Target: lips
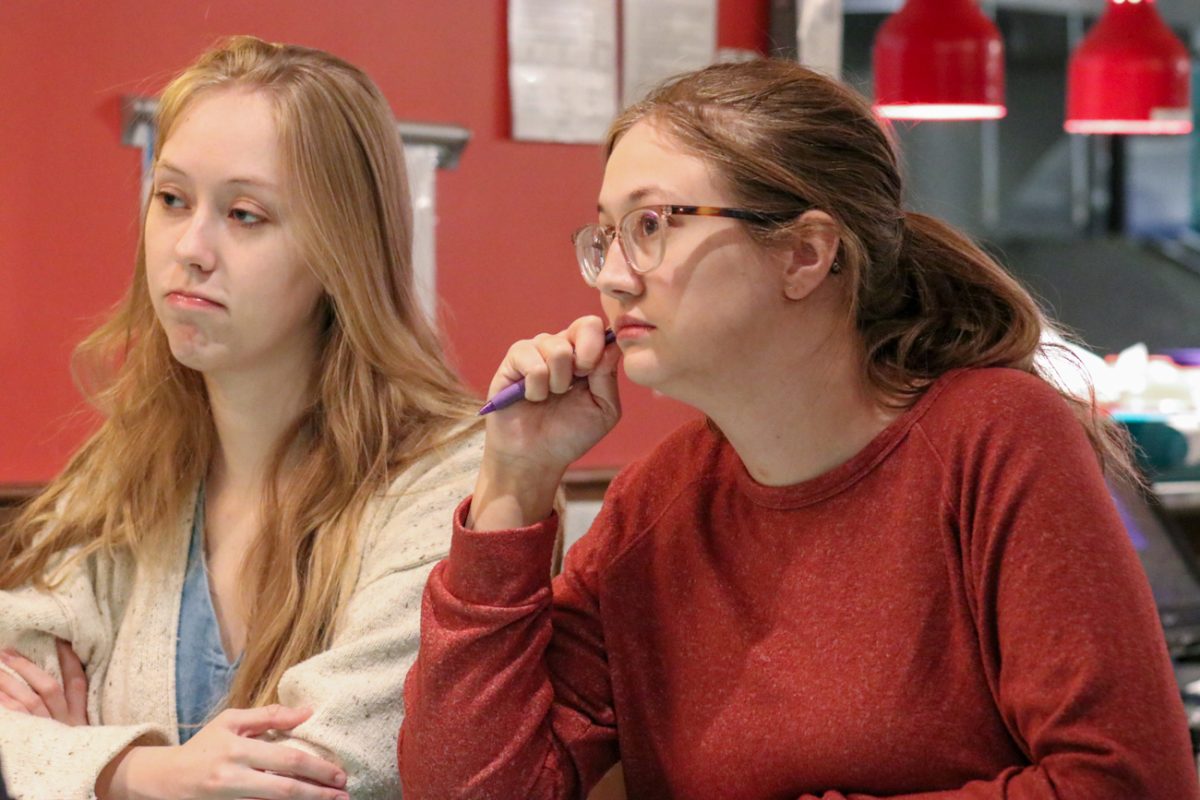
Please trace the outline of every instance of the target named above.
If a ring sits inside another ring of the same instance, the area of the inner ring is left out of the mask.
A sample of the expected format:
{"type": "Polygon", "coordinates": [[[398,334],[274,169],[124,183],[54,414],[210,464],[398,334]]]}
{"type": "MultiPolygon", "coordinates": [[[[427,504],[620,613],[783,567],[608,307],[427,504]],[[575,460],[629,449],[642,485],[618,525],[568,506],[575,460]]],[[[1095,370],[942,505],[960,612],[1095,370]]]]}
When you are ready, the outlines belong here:
{"type": "Polygon", "coordinates": [[[627,315],[621,315],[615,322],[613,326],[614,330],[618,333],[626,329],[642,329],[647,331],[653,330],[655,326],[643,320],[627,315]]]}
{"type": "Polygon", "coordinates": [[[167,293],[166,298],[167,302],[173,305],[186,308],[206,309],[225,308],[224,304],[205,295],[194,292],[178,290],[167,293]]]}
{"type": "Polygon", "coordinates": [[[646,337],[655,330],[655,326],[643,320],[627,315],[623,315],[614,322],[613,327],[618,344],[629,344],[646,337]]]}

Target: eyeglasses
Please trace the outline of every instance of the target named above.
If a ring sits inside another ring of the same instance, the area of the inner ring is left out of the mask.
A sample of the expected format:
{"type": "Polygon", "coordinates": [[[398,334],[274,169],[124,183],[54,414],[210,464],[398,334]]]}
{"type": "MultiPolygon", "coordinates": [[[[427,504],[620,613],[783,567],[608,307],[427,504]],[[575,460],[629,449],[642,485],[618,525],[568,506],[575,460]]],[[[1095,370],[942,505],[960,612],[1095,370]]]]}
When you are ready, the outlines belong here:
{"type": "Polygon", "coordinates": [[[588,286],[595,286],[614,238],[617,240],[628,266],[636,273],[645,274],[657,268],[663,260],[670,217],[674,215],[724,217],[761,223],[786,221],[795,218],[801,212],[763,213],[741,209],[706,206],[676,205],[662,205],[637,208],[624,215],[616,227],[593,224],[586,225],[575,231],[572,237],[581,273],[588,286]]]}

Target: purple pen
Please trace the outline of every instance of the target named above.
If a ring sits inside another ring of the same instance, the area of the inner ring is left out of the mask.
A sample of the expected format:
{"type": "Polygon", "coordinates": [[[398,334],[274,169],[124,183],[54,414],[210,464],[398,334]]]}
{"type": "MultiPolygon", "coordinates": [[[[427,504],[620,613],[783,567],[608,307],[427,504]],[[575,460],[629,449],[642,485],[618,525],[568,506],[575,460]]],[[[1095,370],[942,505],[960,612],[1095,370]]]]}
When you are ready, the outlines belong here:
{"type": "MultiPolygon", "coordinates": [[[[507,407],[523,399],[525,391],[525,379],[522,378],[516,382],[504,388],[491,397],[478,413],[484,415],[507,407]]],[[[605,345],[612,344],[615,340],[615,333],[610,329],[605,330],[605,345]]]]}

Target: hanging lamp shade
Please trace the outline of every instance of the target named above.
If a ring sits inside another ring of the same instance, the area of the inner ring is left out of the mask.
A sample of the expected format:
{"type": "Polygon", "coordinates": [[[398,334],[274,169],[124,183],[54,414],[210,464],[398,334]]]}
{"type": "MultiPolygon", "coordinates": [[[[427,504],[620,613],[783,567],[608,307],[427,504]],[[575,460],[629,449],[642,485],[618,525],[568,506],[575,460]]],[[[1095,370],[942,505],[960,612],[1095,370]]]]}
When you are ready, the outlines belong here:
{"type": "Polygon", "coordinates": [[[1072,133],[1126,134],[1185,134],[1191,131],[1189,96],[1189,61],[1187,49],[1160,17],[1153,0],[1108,0],[1105,12],[1077,48],[1069,61],[1065,131],[1072,133]]]}
{"type": "Polygon", "coordinates": [[[873,48],[873,62],[876,112],[881,116],[894,119],[933,120],[964,120],[997,119],[1005,116],[1003,46],[999,30],[973,0],[907,0],[904,6],[886,20],[876,36],[873,48]]]}

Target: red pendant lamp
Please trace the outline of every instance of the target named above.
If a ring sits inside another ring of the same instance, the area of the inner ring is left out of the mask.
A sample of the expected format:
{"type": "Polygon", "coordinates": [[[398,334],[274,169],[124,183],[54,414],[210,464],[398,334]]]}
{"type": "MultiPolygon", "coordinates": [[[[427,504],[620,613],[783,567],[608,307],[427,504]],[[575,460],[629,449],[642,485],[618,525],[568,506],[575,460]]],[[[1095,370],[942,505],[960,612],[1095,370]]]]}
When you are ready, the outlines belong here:
{"type": "Polygon", "coordinates": [[[973,0],[907,0],[904,7],[887,19],[877,34],[873,50],[876,113],[886,118],[921,120],[972,120],[997,119],[1005,116],[1003,46],[998,29],[973,0]]]}
{"type": "Polygon", "coordinates": [[[1153,0],[1109,0],[1105,11],[1070,58],[1068,79],[1066,131],[1072,133],[1117,134],[1187,134],[1192,128],[1189,104],[1189,60],[1187,50],[1161,18],[1153,0]]]}

